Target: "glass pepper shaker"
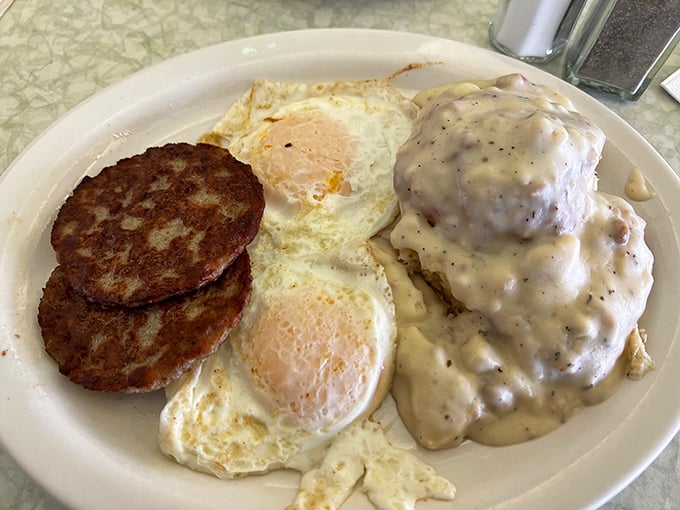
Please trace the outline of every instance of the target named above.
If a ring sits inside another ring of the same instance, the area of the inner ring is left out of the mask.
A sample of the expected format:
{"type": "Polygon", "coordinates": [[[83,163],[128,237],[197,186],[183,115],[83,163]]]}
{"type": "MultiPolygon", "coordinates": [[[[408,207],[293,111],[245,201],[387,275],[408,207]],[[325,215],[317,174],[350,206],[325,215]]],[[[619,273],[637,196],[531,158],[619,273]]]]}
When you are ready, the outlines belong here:
{"type": "Polygon", "coordinates": [[[586,0],[500,0],[489,26],[489,36],[491,44],[499,51],[518,59],[531,63],[546,63],[555,58],[566,45],[569,35],[586,0]]]}
{"type": "Polygon", "coordinates": [[[565,78],[572,84],[621,97],[628,100],[635,100],[639,98],[670,54],[680,39],[680,0],[598,0],[585,12],[567,51],[565,66],[565,78]]]}

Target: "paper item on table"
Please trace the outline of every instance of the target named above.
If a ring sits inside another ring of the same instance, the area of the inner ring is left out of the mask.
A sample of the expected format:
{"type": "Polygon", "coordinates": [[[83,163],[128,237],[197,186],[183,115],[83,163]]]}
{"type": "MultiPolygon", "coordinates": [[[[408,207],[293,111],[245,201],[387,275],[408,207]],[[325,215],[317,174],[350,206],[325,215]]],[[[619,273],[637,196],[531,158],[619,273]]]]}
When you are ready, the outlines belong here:
{"type": "Polygon", "coordinates": [[[680,104],[680,69],[678,69],[665,79],[661,82],[661,86],[680,104]]]}

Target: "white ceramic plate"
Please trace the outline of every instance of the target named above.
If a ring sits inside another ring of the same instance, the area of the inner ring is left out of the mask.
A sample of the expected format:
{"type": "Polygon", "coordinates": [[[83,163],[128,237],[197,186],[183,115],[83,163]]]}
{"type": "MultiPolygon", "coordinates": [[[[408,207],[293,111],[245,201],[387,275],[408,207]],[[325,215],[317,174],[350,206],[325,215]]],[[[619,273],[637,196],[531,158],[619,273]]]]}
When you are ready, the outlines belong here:
{"type": "MultiPolygon", "coordinates": [[[[656,281],[643,322],[650,335],[649,349],[659,367],[639,382],[627,382],[608,402],[585,410],[555,432],[530,443],[495,449],[470,443],[452,451],[420,453],[460,488],[455,508],[573,508],[598,505],[619,491],[653,460],[679,429],[680,415],[676,376],[680,371],[677,294],[680,287],[678,229],[680,218],[680,183],[670,168],[633,129],[594,99],[550,75],[494,53],[447,40],[395,32],[341,29],[282,33],[229,42],[184,55],[138,73],[81,104],[38,137],[4,174],[0,183],[0,352],[0,440],[23,468],[58,499],[75,508],[213,509],[234,508],[280,509],[293,500],[298,474],[282,472],[230,482],[190,471],[164,458],[157,447],[157,419],[164,402],[162,392],[138,396],[99,394],[83,390],[65,380],[43,350],[35,313],[43,285],[56,262],[47,235],[59,206],[83,175],[97,173],[101,167],[165,141],[195,141],[257,77],[315,80],[385,77],[411,63],[438,62],[397,77],[396,86],[411,91],[454,80],[488,78],[517,70],[564,93],[609,135],[600,171],[601,189],[622,195],[624,181],[633,165],[643,169],[658,198],[635,206],[648,223],[648,241],[656,255],[656,281]]],[[[370,508],[363,495],[354,493],[345,508],[370,508]]],[[[419,503],[419,508],[440,507],[440,502],[419,503]]]]}

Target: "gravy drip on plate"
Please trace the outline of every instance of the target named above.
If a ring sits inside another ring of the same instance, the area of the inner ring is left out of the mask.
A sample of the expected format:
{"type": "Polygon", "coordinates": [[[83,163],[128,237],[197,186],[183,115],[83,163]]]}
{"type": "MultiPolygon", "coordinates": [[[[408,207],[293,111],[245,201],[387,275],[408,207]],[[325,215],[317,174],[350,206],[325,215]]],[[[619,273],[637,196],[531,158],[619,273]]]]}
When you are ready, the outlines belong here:
{"type": "Polygon", "coordinates": [[[548,433],[584,405],[596,404],[609,396],[625,373],[624,347],[644,310],[652,284],[653,256],[643,240],[645,223],[625,200],[597,191],[596,169],[605,139],[601,130],[579,115],[565,97],[532,84],[520,75],[509,75],[492,82],[454,84],[450,89],[415,98],[425,102],[411,136],[400,151],[395,168],[395,186],[402,212],[390,235],[391,244],[418,274],[408,280],[405,267],[384,249],[378,249],[394,287],[400,336],[393,393],[406,426],[424,447],[436,449],[459,445],[466,437],[485,444],[503,445],[527,440],[548,433]]]}
{"type": "Polygon", "coordinates": [[[655,197],[656,193],[649,189],[643,173],[639,168],[634,167],[631,171],[625,183],[624,190],[625,196],[629,199],[635,201],[646,201],[655,197]]]}

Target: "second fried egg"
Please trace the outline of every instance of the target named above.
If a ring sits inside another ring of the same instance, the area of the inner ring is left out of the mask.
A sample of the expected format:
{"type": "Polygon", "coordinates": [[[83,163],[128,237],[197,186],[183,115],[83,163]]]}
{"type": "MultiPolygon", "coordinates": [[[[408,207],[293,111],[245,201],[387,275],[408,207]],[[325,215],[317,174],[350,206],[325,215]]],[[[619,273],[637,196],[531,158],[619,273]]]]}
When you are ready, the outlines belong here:
{"type": "Polygon", "coordinates": [[[389,85],[387,80],[321,83],[314,84],[259,80],[236,102],[225,116],[203,140],[228,148],[236,158],[249,164],[264,186],[267,205],[263,225],[270,231],[277,246],[288,251],[332,250],[366,240],[394,217],[397,207],[392,181],[397,150],[408,137],[417,111],[415,104],[389,85]]]}
{"type": "Polygon", "coordinates": [[[216,354],[169,390],[171,397],[161,416],[160,444],[163,451],[181,463],[226,479],[281,468],[295,456],[325,444],[347,426],[372,412],[385,396],[391,376],[395,347],[396,329],[391,291],[382,268],[373,257],[366,245],[358,245],[352,256],[342,259],[320,259],[312,256],[302,259],[270,258],[272,251],[265,235],[261,235],[250,248],[253,265],[253,294],[240,325],[216,354]]]}

